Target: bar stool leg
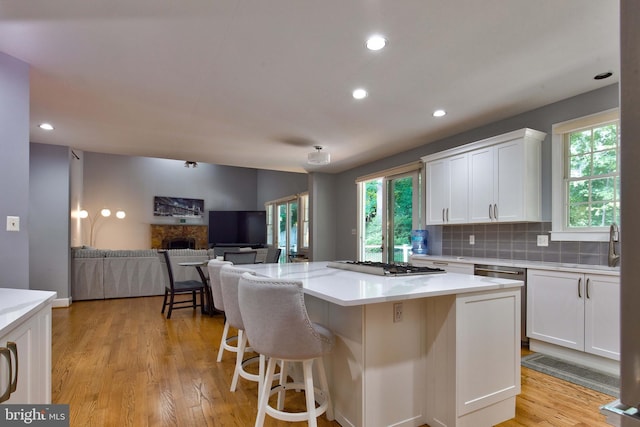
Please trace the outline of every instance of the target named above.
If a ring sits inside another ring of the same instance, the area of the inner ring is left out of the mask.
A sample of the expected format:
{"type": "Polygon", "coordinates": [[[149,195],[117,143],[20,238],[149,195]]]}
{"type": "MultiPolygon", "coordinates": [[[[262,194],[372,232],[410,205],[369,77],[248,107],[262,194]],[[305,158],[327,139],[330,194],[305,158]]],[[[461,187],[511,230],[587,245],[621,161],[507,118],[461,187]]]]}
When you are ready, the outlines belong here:
{"type": "Polygon", "coordinates": [[[316,359],[317,363],[316,367],[318,371],[318,377],[320,381],[320,388],[323,392],[327,401],[327,408],[325,414],[329,421],[334,421],[334,416],[332,403],[329,391],[328,383],[325,370],[323,357],[318,357],[320,358],[316,359]]]}
{"type": "Polygon", "coordinates": [[[238,330],[238,349],[236,355],[236,362],[233,376],[230,391],[235,392],[237,385],[239,374],[242,367],[243,360],[247,342],[247,337],[243,330],[238,330]]]}
{"type": "MultiPolygon", "coordinates": [[[[265,380],[263,384],[263,388],[259,395],[258,411],[256,418],[255,427],[263,427],[270,393],[270,383],[265,380]]],[[[273,358],[269,358],[266,372],[264,378],[273,378],[275,371],[276,360],[273,358]]]]}
{"type": "Polygon", "coordinates": [[[313,359],[303,361],[303,372],[305,388],[306,406],[307,407],[308,423],[309,427],[317,427],[317,421],[315,401],[315,397],[313,379],[313,359]]]}
{"type": "Polygon", "coordinates": [[[225,320],[224,328],[223,331],[219,350],[217,358],[217,362],[221,362],[223,353],[224,351],[224,345],[226,342],[228,335],[229,327],[229,323],[225,320]]]}

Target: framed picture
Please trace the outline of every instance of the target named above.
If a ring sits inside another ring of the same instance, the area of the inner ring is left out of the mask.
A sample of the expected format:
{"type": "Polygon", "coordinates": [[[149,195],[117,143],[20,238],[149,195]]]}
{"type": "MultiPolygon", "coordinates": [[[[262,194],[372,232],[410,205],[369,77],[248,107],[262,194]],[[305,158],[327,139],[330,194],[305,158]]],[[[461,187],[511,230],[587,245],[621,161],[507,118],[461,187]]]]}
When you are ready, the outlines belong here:
{"type": "Polygon", "coordinates": [[[154,216],[185,218],[202,218],[204,211],[204,199],[196,199],[160,196],[154,196],[154,216]]]}

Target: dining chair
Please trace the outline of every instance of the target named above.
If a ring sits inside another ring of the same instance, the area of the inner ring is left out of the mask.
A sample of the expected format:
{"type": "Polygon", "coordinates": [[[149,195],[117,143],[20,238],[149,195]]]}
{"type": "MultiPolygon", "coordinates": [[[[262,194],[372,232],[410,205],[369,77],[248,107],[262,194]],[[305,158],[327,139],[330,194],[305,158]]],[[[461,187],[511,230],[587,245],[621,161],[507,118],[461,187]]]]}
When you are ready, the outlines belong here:
{"type": "Polygon", "coordinates": [[[160,260],[165,282],[165,290],[163,304],[161,313],[164,313],[168,305],[167,319],[170,319],[174,309],[187,308],[194,308],[201,307],[201,311],[204,315],[205,303],[205,286],[206,280],[196,280],[174,281],[174,274],[170,257],[169,251],[160,251],[158,255],[160,260]],[[190,299],[182,299],[176,300],[175,297],[180,295],[190,295],[190,299]],[[197,294],[200,294],[200,304],[197,303],[197,294]]]}
{"type": "Polygon", "coordinates": [[[265,258],[265,263],[278,263],[281,253],[282,249],[280,248],[273,247],[269,247],[267,251],[267,254],[265,258]]]}
{"type": "Polygon", "coordinates": [[[234,265],[243,264],[255,264],[256,260],[257,252],[255,251],[229,251],[224,253],[224,260],[232,262],[234,265]]]}

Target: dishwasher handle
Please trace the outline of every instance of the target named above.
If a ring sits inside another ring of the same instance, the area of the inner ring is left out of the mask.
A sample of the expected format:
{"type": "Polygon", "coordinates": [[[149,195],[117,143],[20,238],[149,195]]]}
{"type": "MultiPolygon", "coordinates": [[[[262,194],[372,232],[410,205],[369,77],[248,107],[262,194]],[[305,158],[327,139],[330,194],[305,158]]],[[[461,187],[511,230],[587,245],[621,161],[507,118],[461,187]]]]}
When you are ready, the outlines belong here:
{"type": "Polygon", "coordinates": [[[503,270],[484,268],[477,267],[473,270],[476,272],[484,272],[493,273],[504,274],[517,275],[521,275],[522,273],[518,271],[503,270]]]}

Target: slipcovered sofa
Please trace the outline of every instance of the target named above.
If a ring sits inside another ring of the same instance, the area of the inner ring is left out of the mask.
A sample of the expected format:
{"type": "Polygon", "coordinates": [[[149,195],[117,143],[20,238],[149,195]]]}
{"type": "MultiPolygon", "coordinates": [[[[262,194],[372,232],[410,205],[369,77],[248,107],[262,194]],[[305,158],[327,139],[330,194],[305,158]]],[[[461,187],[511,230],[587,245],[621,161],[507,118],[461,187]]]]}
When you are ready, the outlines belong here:
{"type": "MultiPolygon", "coordinates": [[[[74,301],[84,300],[163,295],[166,286],[158,251],[154,249],[138,250],[109,250],[85,248],[72,248],[71,255],[72,270],[71,279],[71,296],[74,301]]],[[[200,280],[197,270],[190,266],[180,266],[179,263],[193,261],[205,261],[229,250],[235,250],[239,248],[208,249],[204,250],[184,249],[169,249],[175,280],[200,280]]],[[[256,262],[264,262],[268,248],[257,249],[256,262]]]]}

